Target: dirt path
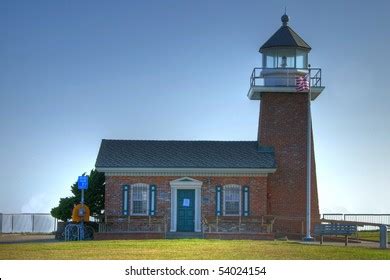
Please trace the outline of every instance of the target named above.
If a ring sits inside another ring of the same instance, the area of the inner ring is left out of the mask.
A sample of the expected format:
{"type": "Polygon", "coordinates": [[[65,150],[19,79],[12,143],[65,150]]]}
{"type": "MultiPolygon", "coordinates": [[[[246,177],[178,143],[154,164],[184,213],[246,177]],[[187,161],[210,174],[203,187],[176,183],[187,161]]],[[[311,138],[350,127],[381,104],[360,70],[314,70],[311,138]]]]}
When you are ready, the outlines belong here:
{"type": "Polygon", "coordinates": [[[0,234],[0,244],[11,243],[21,243],[42,242],[53,242],[58,241],[54,239],[55,236],[51,234],[0,234]]]}

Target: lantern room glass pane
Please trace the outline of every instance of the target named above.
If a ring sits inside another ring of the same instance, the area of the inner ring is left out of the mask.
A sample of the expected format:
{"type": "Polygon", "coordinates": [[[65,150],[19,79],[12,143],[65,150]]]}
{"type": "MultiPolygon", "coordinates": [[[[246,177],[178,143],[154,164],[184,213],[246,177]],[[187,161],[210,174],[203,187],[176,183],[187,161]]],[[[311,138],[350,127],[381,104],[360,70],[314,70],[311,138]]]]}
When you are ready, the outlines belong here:
{"type": "Polygon", "coordinates": [[[297,50],[296,63],[296,68],[307,68],[308,63],[307,62],[307,52],[299,50],[297,50]]]}
{"type": "Polygon", "coordinates": [[[295,68],[295,49],[293,50],[278,50],[278,68],[295,68]]]}
{"type": "Polygon", "coordinates": [[[265,52],[264,51],[263,58],[263,67],[270,68],[276,68],[277,66],[277,55],[276,51],[270,50],[265,52]]]}
{"type": "Polygon", "coordinates": [[[275,57],[271,56],[272,55],[267,55],[266,58],[266,67],[270,68],[274,68],[275,64],[275,57]]]}

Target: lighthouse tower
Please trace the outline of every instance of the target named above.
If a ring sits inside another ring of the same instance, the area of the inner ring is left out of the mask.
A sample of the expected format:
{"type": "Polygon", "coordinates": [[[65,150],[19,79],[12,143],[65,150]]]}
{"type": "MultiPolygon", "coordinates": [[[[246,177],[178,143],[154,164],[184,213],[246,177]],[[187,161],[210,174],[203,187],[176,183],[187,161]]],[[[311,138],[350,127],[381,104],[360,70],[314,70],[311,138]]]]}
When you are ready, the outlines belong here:
{"type": "Polygon", "coordinates": [[[288,26],[289,18],[285,13],[281,18],[282,26],[261,46],[259,51],[262,55],[262,67],[253,70],[250,80],[250,88],[248,94],[249,100],[260,100],[260,108],[258,134],[258,145],[273,146],[275,151],[277,170],[274,174],[269,175],[268,180],[267,213],[271,215],[284,218],[276,219],[274,230],[283,232],[300,233],[307,228],[308,209],[310,209],[311,225],[319,219],[319,212],[313,139],[310,114],[310,103],[317,98],[324,89],[321,82],[321,68],[311,68],[307,57],[311,48],[292,28],[288,26]],[[297,78],[308,83],[311,89],[300,91],[296,86],[297,78]]]}

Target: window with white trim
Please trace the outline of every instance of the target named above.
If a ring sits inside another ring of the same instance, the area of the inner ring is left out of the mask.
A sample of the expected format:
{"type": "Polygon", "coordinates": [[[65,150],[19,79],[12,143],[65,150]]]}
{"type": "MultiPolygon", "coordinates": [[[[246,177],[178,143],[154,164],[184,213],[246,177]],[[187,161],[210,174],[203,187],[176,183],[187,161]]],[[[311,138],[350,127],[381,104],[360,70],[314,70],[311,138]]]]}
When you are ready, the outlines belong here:
{"type": "Polygon", "coordinates": [[[148,215],[149,199],[149,185],[140,183],[138,184],[131,185],[131,215],[148,215]]]}
{"type": "Polygon", "coordinates": [[[239,216],[241,213],[241,186],[239,185],[225,185],[223,188],[223,214],[226,216],[239,216]]]}

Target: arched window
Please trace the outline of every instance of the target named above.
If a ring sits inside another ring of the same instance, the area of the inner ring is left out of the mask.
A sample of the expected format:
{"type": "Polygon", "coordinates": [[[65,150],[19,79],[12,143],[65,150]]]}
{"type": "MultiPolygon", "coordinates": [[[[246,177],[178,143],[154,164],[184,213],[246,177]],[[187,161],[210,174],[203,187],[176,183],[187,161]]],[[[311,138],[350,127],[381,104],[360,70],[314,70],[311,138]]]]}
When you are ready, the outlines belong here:
{"type": "Polygon", "coordinates": [[[131,206],[130,210],[131,215],[148,215],[149,207],[149,185],[147,184],[142,183],[139,183],[131,185],[131,206]]]}
{"type": "Polygon", "coordinates": [[[241,185],[230,184],[228,185],[223,186],[223,215],[228,216],[237,216],[241,215],[241,196],[242,198],[241,191],[241,185]]]}

